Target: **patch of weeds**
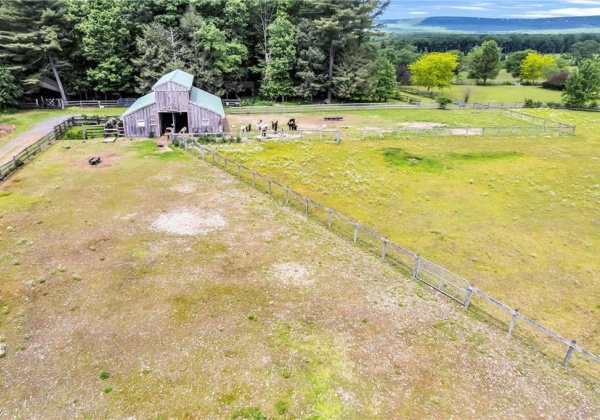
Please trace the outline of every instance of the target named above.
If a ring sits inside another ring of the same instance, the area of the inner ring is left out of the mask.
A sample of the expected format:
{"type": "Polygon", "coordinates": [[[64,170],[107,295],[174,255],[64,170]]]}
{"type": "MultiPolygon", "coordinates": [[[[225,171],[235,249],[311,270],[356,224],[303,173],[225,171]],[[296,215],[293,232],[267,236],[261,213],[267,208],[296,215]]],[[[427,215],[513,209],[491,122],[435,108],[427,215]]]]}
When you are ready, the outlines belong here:
{"type": "Polygon", "coordinates": [[[255,315],[254,315],[251,314],[247,316],[247,319],[250,321],[257,321],[257,319],[255,315]]]}
{"type": "Polygon", "coordinates": [[[288,411],[289,407],[289,401],[282,399],[281,400],[277,400],[274,405],[274,407],[276,411],[279,415],[283,415],[288,411]]]}
{"type": "Polygon", "coordinates": [[[231,418],[237,420],[266,420],[267,418],[261,411],[259,407],[249,407],[247,408],[240,409],[233,413],[231,418]]]}
{"type": "Polygon", "coordinates": [[[67,270],[67,268],[61,265],[61,266],[58,267],[58,271],[62,273],[65,273],[67,270]]]}
{"type": "Polygon", "coordinates": [[[157,149],[157,143],[153,141],[139,141],[141,142],[136,142],[129,146],[129,149],[136,151],[138,156],[142,158],[151,157],[163,160],[173,160],[181,158],[184,154],[184,151],[178,148],[173,147],[171,151],[164,152],[157,149]]]}
{"type": "Polygon", "coordinates": [[[433,325],[434,328],[440,331],[449,339],[453,341],[457,340],[456,333],[456,326],[454,322],[452,321],[441,321],[434,324],[433,325]]]}
{"type": "Polygon", "coordinates": [[[82,279],[82,277],[76,274],[73,274],[72,277],[73,280],[76,281],[81,281],[82,279]]]}
{"type": "Polygon", "coordinates": [[[102,371],[99,375],[99,379],[104,380],[108,379],[110,377],[110,373],[106,371],[102,371]]]}
{"type": "Polygon", "coordinates": [[[112,391],[112,387],[105,387],[103,390],[104,393],[107,394],[111,392],[112,391]]]}
{"type": "Polygon", "coordinates": [[[455,153],[453,152],[449,154],[450,157],[457,160],[476,161],[484,161],[504,159],[512,158],[516,157],[523,156],[523,153],[518,152],[514,151],[491,151],[489,152],[483,152],[461,153],[455,153]]]}
{"type": "Polygon", "coordinates": [[[478,346],[482,346],[483,345],[487,342],[487,338],[482,334],[480,332],[476,332],[476,333],[472,335],[467,339],[471,342],[478,346]]]}
{"type": "Polygon", "coordinates": [[[287,367],[283,369],[282,373],[282,377],[286,379],[289,379],[291,377],[292,369],[289,367],[287,367]]]}
{"type": "Polygon", "coordinates": [[[364,318],[360,321],[365,324],[368,323],[368,319],[366,318],[364,318]]]}
{"type": "Polygon", "coordinates": [[[414,155],[400,148],[388,148],[382,149],[382,153],[387,163],[392,166],[409,169],[420,171],[437,173],[442,171],[444,168],[443,162],[427,157],[414,155]]]}
{"type": "Polygon", "coordinates": [[[23,352],[25,349],[25,347],[21,345],[20,345],[16,347],[15,350],[17,352],[23,352]]]}

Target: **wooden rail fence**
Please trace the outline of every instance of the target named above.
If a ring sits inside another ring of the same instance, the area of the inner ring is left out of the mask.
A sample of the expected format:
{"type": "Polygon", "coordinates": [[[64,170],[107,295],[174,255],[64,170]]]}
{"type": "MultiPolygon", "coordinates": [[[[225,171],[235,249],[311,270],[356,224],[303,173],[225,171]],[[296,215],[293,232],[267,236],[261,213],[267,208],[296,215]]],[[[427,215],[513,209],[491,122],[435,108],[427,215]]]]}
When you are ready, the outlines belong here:
{"type": "Polygon", "coordinates": [[[320,221],[330,229],[350,238],[356,243],[379,255],[383,259],[460,304],[466,309],[474,307],[480,309],[482,302],[491,304],[507,315],[508,335],[512,336],[519,320],[522,329],[527,327],[551,339],[556,343],[566,346],[566,352],[562,360],[564,367],[568,366],[575,352],[579,353],[589,360],[600,363],[600,357],[582,347],[574,340],[570,340],[543,326],[534,320],[478,289],[468,280],[421,256],[401,246],[354,220],[258,172],[219,154],[210,148],[191,140],[184,139],[178,145],[202,159],[248,183],[279,200],[286,205],[295,207],[300,210],[307,216],[320,221]]]}

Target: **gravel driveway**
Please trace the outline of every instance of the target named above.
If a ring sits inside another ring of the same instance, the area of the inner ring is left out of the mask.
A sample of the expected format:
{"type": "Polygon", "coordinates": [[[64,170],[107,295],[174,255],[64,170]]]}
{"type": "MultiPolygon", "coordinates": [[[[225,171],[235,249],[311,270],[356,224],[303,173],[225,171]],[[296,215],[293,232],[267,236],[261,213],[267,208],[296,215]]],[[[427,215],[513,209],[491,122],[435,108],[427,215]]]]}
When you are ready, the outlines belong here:
{"type": "Polygon", "coordinates": [[[15,155],[28,146],[34,143],[53,129],[53,127],[72,117],[72,115],[62,115],[49,118],[17,136],[6,144],[0,147],[0,166],[10,161],[15,155]]]}

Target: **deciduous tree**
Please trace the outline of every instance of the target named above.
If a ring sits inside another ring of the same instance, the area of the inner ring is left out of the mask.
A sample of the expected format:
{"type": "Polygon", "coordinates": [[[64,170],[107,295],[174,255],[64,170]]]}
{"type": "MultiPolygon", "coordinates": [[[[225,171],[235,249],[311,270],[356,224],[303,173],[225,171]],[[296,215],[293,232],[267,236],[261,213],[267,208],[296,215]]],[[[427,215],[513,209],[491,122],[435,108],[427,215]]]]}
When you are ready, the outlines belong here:
{"type": "Polygon", "coordinates": [[[482,81],[485,86],[487,80],[494,79],[498,76],[500,68],[500,62],[501,50],[493,39],[485,42],[480,46],[473,49],[468,55],[469,69],[468,77],[477,80],[477,82],[482,81]]]}
{"type": "Polygon", "coordinates": [[[292,92],[292,71],[295,65],[296,55],[295,28],[283,12],[269,26],[269,60],[267,65],[266,80],[261,88],[261,92],[266,96],[272,99],[289,96],[292,92]]]}
{"type": "Polygon", "coordinates": [[[442,89],[449,87],[454,76],[454,71],[458,65],[457,56],[451,53],[429,53],[420,58],[419,60],[409,66],[411,73],[413,82],[417,84],[425,87],[429,90],[434,87],[442,89]]]}
{"type": "Polygon", "coordinates": [[[584,107],[588,102],[596,100],[600,97],[600,63],[593,60],[584,60],[578,69],[573,72],[569,77],[562,95],[567,106],[578,108],[584,107]]]}
{"type": "Polygon", "coordinates": [[[545,69],[557,65],[555,58],[551,55],[542,55],[538,53],[529,53],[525,59],[522,63],[521,68],[521,72],[520,74],[522,79],[534,82],[544,76],[545,69]]]}

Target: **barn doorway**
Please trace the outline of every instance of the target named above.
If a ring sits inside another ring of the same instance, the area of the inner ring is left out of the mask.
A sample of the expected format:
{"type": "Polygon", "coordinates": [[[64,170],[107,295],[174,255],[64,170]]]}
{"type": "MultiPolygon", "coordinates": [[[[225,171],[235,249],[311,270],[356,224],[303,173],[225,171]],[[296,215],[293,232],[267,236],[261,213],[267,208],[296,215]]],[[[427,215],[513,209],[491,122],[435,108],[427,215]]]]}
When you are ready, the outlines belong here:
{"type": "Polygon", "coordinates": [[[187,112],[159,112],[160,124],[160,132],[163,136],[167,131],[168,128],[172,128],[174,133],[180,132],[183,128],[187,128],[189,133],[188,120],[188,116],[187,112]]]}

